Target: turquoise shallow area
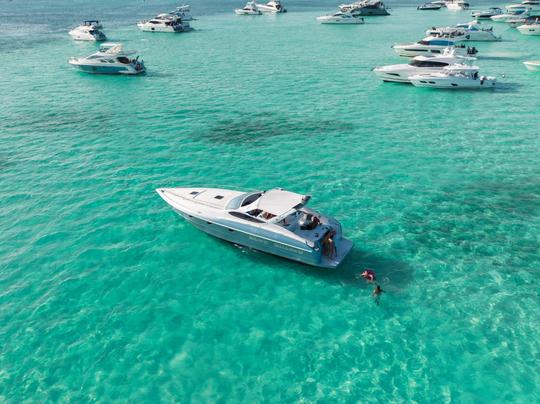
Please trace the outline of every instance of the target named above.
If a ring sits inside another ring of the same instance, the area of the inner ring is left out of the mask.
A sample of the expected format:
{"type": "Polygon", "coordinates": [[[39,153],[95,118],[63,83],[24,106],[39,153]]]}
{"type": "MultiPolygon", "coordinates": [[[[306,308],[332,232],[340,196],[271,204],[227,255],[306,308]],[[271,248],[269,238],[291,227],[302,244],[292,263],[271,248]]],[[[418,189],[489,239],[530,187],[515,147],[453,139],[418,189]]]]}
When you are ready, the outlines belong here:
{"type": "Polygon", "coordinates": [[[539,75],[526,71],[521,61],[540,58],[540,38],[527,38],[501,24],[494,27],[506,39],[502,43],[479,44],[481,71],[499,77],[500,87],[491,92],[441,92],[379,82],[369,70],[374,66],[400,62],[389,45],[419,39],[426,27],[469,21],[469,13],[419,12],[412,6],[394,6],[391,17],[368,20],[363,27],[320,26],[313,19],[333,7],[308,8],[305,2],[288,4],[287,15],[242,18],[223,12],[241,3],[214,3],[207,14],[202,2],[194,3],[196,32],[178,35],[140,33],[132,21],[171,8],[171,3],[142,3],[102,2],[94,15],[83,14],[87,3],[30,1],[0,4],[1,103],[0,113],[0,401],[234,402],[540,402],[539,225],[540,202],[539,75]],[[199,232],[175,215],[154,192],[156,187],[190,185],[245,189],[280,187],[313,195],[312,207],[337,217],[356,246],[343,266],[333,271],[315,269],[230,245],[199,232]],[[96,45],[71,42],[65,30],[82,18],[104,15],[107,35],[142,54],[149,72],[143,77],[100,77],[77,73],[66,63],[67,57],[92,53],[96,45]],[[355,276],[366,266],[375,269],[386,292],[377,307],[370,297],[371,288],[355,276]],[[34,9],[43,10],[38,24],[28,19],[34,9]]]}

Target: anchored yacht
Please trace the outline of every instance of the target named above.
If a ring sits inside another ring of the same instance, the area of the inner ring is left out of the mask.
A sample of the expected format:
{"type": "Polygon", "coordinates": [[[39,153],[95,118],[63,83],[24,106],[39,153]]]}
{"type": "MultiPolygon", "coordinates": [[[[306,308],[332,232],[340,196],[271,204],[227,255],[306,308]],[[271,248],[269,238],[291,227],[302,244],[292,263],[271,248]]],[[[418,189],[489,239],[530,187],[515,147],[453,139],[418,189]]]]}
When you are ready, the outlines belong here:
{"type": "Polygon", "coordinates": [[[455,65],[444,68],[441,72],[416,75],[410,77],[411,83],[416,87],[425,87],[441,89],[481,89],[494,88],[496,81],[496,77],[486,76],[479,76],[479,68],[476,66],[455,65]]]}
{"type": "Polygon", "coordinates": [[[503,10],[501,8],[497,7],[492,7],[487,10],[474,12],[472,13],[472,17],[476,19],[477,20],[486,20],[491,19],[492,16],[503,14],[503,10]]]}
{"type": "Polygon", "coordinates": [[[147,32],[185,32],[193,30],[190,26],[188,22],[183,21],[180,17],[169,14],[164,13],[157,16],[149,20],[145,20],[141,21],[137,24],[140,30],[147,32]]]}
{"type": "Polygon", "coordinates": [[[530,35],[535,36],[540,35],[540,22],[537,18],[536,20],[526,24],[518,26],[517,28],[521,34],[526,35],[530,35]]]}
{"type": "Polygon", "coordinates": [[[399,56],[410,57],[425,55],[439,55],[443,53],[446,48],[450,47],[455,49],[456,54],[467,56],[473,56],[478,52],[475,47],[467,47],[463,45],[457,45],[455,41],[451,39],[432,36],[428,36],[420,41],[410,44],[393,45],[392,47],[399,56]]]}
{"type": "Polygon", "coordinates": [[[475,60],[475,58],[457,55],[454,50],[448,49],[443,54],[436,56],[416,56],[407,64],[403,64],[389,65],[372,69],[374,73],[385,82],[411,83],[409,77],[415,75],[439,72],[444,68],[456,64],[461,64],[465,62],[475,60]]]}
{"type": "Polygon", "coordinates": [[[505,13],[492,16],[491,20],[495,22],[505,22],[509,20],[525,16],[529,16],[529,10],[525,8],[521,9],[513,10],[507,10],[505,13]]]}
{"type": "Polygon", "coordinates": [[[261,12],[266,13],[284,13],[287,11],[282,5],[280,1],[281,0],[270,0],[268,3],[264,4],[256,4],[256,6],[261,12]]]}
{"type": "Polygon", "coordinates": [[[85,41],[106,41],[106,35],[101,31],[102,25],[97,21],[85,21],[84,23],[68,32],[69,34],[74,40],[85,41]]]}
{"type": "Polygon", "coordinates": [[[359,16],[383,16],[390,15],[384,3],[380,0],[363,0],[354,3],[348,4],[341,4],[339,7],[340,11],[345,12],[349,12],[354,15],[359,16]]]}
{"type": "Polygon", "coordinates": [[[461,0],[449,0],[451,1],[446,1],[446,7],[450,10],[464,10],[469,9],[470,5],[467,1],[461,0]]]}
{"type": "Polygon", "coordinates": [[[78,58],[73,57],[69,59],[68,63],[82,71],[87,73],[100,74],[109,74],[134,75],[143,73],[146,71],[143,60],[139,61],[139,57],[133,57],[135,51],[124,51],[122,45],[118,43],[106,43],[101,46],[98,52],[86,57],[78,58]]]}
{"type": "Polygon", "coordinates": [[[212,188],[159,188],[157,192],[175,211],[200,230],[227,241],[310,265],[329,268],[336,268],[346,256],[352,247],[352,242],[343,237],[340,223],[332,218],[305,207],[311,197],[279,189],[273,189],[265,191],[245,192],[212,188]]]}
{"type": "Polygon", "coordinates": [[[178,7],[177,7],[172,11],[169,14],[173,16],[179,17],[184,21],[193,21],[196,19],[192,17],[191,13],[191,9],[190,5],[183,5],[178,7]]]}
{"type": "Polygon", "coordinates": [[[243,8],[234,10],[237,15],[261,15],[262,13],[258,8],[254,1],[250,1],[246,3],[246,4],[243,8]]]}
{"type": "Polygon", "coordinates": [[[339,12],[329,15],[322,16],[315,18],[322,24],[364,24],[365,22],[362,17],[352,15],[350,12],[339,12]]]}
{"type": "Polygon", "coordinates": [[[445,27],[434,27],[426,31],[426,35],[450,38],[456,42],[471,41],[497,41],[501,40],[501,36],[496,36],[493,32],[493,28],[481,28],[480,23],[473,21],[468,23],[445,27]]]}
{"type": "Polygon", "coordinates": [[[419,6],[417,6],[417,10],[439,10],[443,7],[442,6],[441,4],[431,3],[426,3],[419,6]]]}

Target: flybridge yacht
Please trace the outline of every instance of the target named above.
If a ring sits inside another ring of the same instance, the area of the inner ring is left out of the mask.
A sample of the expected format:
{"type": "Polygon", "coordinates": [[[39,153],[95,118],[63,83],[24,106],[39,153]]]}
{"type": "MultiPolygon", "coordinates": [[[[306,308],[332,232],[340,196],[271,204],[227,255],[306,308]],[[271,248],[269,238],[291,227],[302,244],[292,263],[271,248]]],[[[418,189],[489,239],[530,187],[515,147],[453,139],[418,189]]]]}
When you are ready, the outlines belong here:
{"type": "Polygon", "coordinates": [[[246,5],[241,9],[236,9],[234,10],[237,15],[259,15],[263,14],[261,12],[253,1],[250,1],[246,3],[246,5]]]}
{"type": "Polygon", "coordinates": [[[510,27],[515,28],[519,27],[519,26],[532,24],[536,23],[540,23],[540,15],[536,16],[520,17],[508,20],[506,22],[510,27]]]}
{"type": "Polygon", "coordinates": [[[512,19],[518,18],[524,16],[529,16],[529,10],[525,8],[520,9],[512,10],[507,10],[505,13],[492,16],[491,20],[495,22],[505,22],[512,19]]]}
{"type": "Polygon", "coordinates": [[[148,32],[184,32],[194,30],[190,26],[188,22],[183,21],[180,17],[169,14],[164,13],[157,16],[149,20],[145,20],[141,21],[137,24],[140,30],[148,32]]]}
{"type": "Polygon", "coordinates": [[[314,266],[330,268],[336,268],[346,256],[352,247],[352,242],[343,237],[341,226],[336,220],[305,207],[311,197],[279,189],[273,189],[265,191],[245,192],[212,188],[159,188],[157,192],[174,210],[197,228],[213,236],[244,246],[314,266]]]}
{"type": "Polygon", "coordinates": [[[456,42],[469,41],[497,41],[501,40],[501,37],[494,35],[492,27],[488,28],[482,28],[478,22],[473,21],[465,24],[458,24],[454,26],[433,28],[427,30],[425,35],[430,35],[451,38],[456,42]]]}
{"type": "Polygon", "coordinates": [[[135,51],[124,51],[122,45],[118,43],[106,43],[101,46],[98,52],[86,57],[77,58],[73,57],[69,59],[68,63],[82,71],[87,73],[117,75],[135,75],[144,73],[146,71],[143,60],[139,61],[139,57],[134,57],[135,51]]]}
{"type": "Polygon", "coordinates": [[[455,50],[449,49],[438,56],[416,56],[407,64],[403,64],[389,65],[373,69],[374,73],[385,82],[391,82],[410,83],[409,77],[415,75],[439,72],[444,68],[456,64],[461,64],[467,61],[476,60],[472,57],[464,57],[456,54],[455,50]]]}
{"type": "Polygon", "coordinates": [[[423,87],[443,89],[483,89],[494,88],[496,83],[496,78],[489,76],[480,76],[478,67],[474,66],[458,65],[454,65],[444,68],[441,72],[416,75],[410,77],[411,83],[416,87],[423,87]]]}
{"type": "Polygon", "coordinates": [[[450,10],[464,10],[469,9],[470,5],[467,1],[461,0],[449,0],[451,1],[446,1],[446,7],[450,10]]]}
{"type": "Polygon", "coordinates": [[[69,31],[69,35],[75,40],[86,41],[105,41],[107,36],[101,31],[102,25],[97,21],[91,20],[93,21],[85,21],[79,26],[69,31]]]}
{"type": "Polygon", "coordinates": [[[339,7],[340,11],[345,12],[349,12],[356,16],[381,16],[390,15],[384,3],[380,0],[364,0],[349,4],[341,4],[339,7]]]}
{"type": "Polygon", "coordinates": [[[266,13],[282,13],[286,12],[286,10],[282,5],[280,1],[281,0],[270,0],[268,3],[264,4],[256,4],[256,6],[261,12],[266,13]]]}
{"type": "Polygon", "coordinates": [[[540,19],[536,19],[536,20],[530,22],[523,25],[518,26],[517,28],[521,34],[526,35],[533,35],[535,36],[540,35],[540,19]]]}
{"type": "Polygon", "coordinates": [[[476,48],[465,47],[464,45],[456,45],[455,41],[451,39],[434,36],[428,36],[420,41],[410,44],[401,44],[393,45],[392,47],[399,56],[410,57],[425,55],[439,55],[443,53],[446,48],[450,47],[454,49],[456,53],[465,56],[474,56],[477,52],[476,48]]]}
{"type": "Polygon", "coordinates": [[[348,12],[339,12],[329,15],[322,16],[315,18],[322,24],[364,24],[364,18],[357,16],[355,16],[348,12]]]}

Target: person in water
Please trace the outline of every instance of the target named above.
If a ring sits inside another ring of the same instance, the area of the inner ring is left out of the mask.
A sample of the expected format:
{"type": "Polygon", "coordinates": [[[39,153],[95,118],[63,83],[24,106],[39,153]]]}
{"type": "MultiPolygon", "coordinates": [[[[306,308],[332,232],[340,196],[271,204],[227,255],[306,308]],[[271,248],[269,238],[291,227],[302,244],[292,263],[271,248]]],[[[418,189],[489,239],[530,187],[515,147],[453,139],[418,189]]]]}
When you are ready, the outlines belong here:
{"type": "Polygon", "coordinates": [[[376,279],[376,275],[374,271],[370,269],[367,269],[362,272],[361,276],[370,283],[375,281],[376,279]]]}
{"type": "Polygon", "coordinates": [[[376,304],[379,305],[380,301],[380,295],[385,291],[379,286],[381,285],[376,285],[375,289],[373,290],[372,295],[374,299],[376,304]]]}

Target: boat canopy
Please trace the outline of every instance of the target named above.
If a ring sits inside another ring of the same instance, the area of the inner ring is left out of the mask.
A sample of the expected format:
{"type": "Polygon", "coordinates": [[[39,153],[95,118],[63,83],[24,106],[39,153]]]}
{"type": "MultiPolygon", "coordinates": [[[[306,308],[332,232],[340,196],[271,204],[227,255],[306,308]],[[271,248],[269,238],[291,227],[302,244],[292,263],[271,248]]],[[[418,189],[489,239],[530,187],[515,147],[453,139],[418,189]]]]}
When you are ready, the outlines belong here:
{"type": "Polygon", "coordinates": [[[259,198],[257,206],[258,209],[276,216],[276,217],[280,217],[288,213],[292,210],[298,209],[307,203],[310,198],[310,196],[295,193],[278,189],[274,189],[267,191],[259,198]]]}

